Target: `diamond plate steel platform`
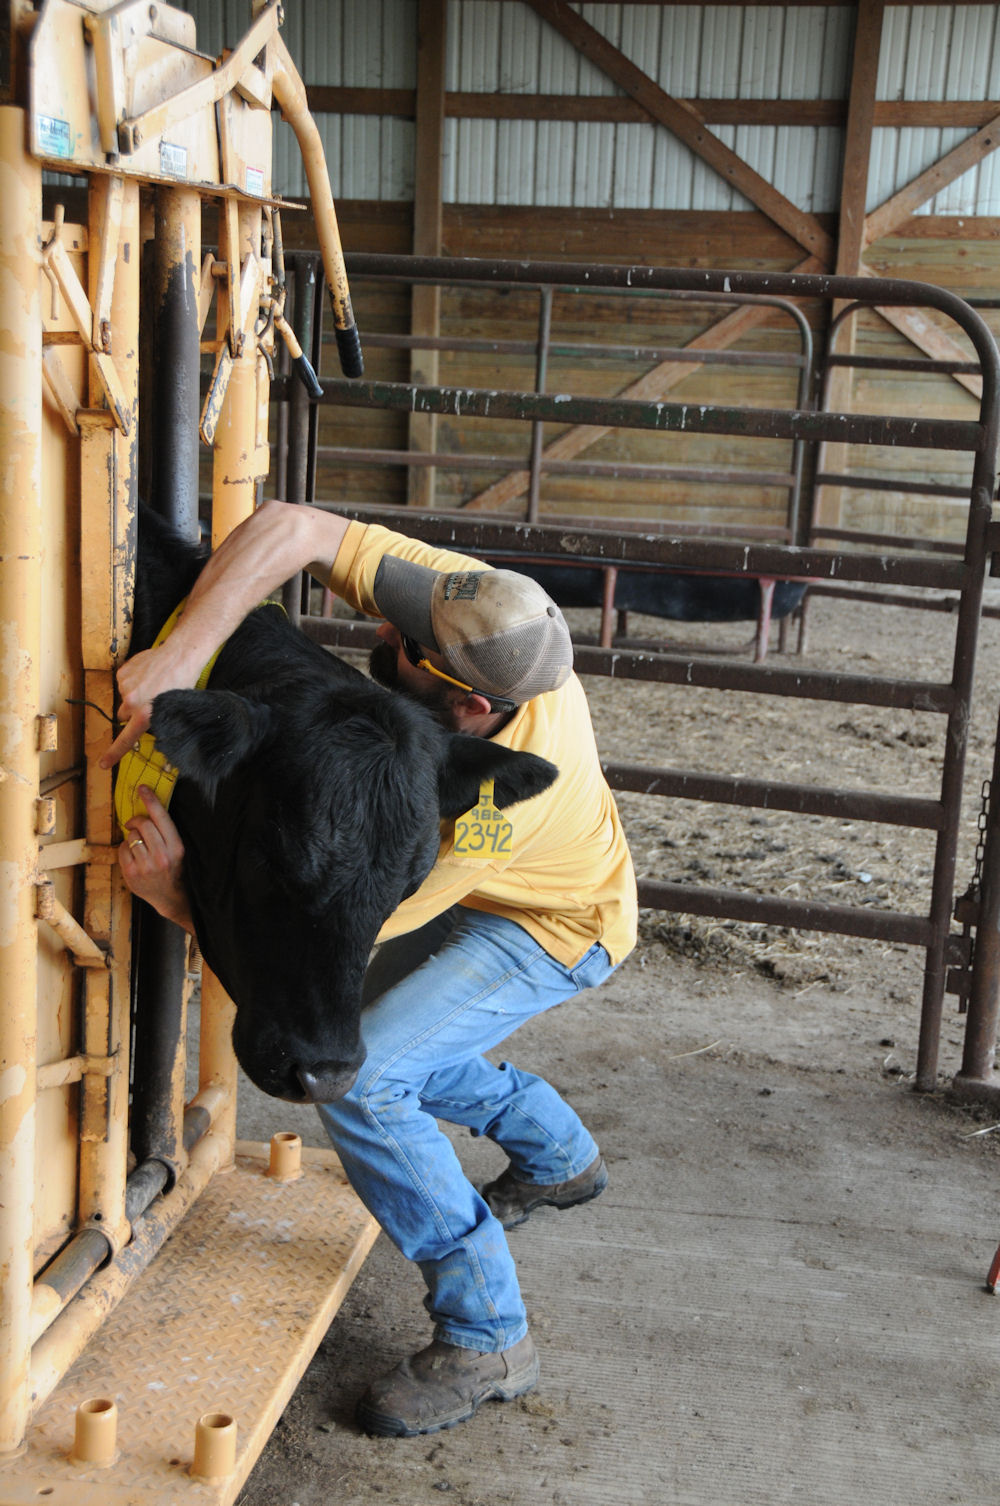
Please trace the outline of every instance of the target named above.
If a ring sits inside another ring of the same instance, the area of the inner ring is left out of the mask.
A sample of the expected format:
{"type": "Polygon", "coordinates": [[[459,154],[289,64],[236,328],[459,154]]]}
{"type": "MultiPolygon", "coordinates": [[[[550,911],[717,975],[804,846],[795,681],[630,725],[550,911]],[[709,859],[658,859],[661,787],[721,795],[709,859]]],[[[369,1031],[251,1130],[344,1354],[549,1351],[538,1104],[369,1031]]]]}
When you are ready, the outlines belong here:
{"type": "Polygon", "coordinates": [[[136,1282],[33,1419],[23,1454],[0,1464],[0,1506],[148,1506],[179,1502],[231,1506],[376,1238],[378,1226],[354,1195],[332,1150],[302,1149],[302,1177],[281,1183],[267,1176],[269,1146],[239,1143],[235,1169],[216,1175],[164,1247],[136,1282]],[[118,1409],[118,1456],[108,1469],[80,1468],[70,1461],[77,1405],[97,1397],[114,1398],[118,1409]],[[238,1427],[236,1469],[221,1480],[194,1479],[190,1474],[197,1418],[210,1411],[233,1415],[238,1427]]]}

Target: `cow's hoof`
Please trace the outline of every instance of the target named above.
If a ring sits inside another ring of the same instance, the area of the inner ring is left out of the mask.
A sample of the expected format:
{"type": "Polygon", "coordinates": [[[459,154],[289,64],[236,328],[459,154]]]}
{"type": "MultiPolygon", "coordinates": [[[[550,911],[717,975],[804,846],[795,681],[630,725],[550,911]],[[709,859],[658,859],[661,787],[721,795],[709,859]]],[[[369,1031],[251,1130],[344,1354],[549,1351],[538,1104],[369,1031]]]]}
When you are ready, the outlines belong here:
{"type": "Polygon", "coordinates": [[[596,1198],[607,1187],[608,1175],[603,1158],[599,1155],[593,1162],[574,1178],[555,1184],[535,1184],[516,1180],[511,1165],[498,1178],[481,1189],[481,1194],[495,1216],[507,1230],[524,1222],[535,1209],[541,1206],[550,1206],[560,1209],[576,1206],[596,1198]]]}
{"type": "Polygon", "coordinates": [[[409,1437],[445,1430],[472,1416],[483,1401],[494,1399],[506,1401],[526,1393],[536,1386],[539,1368],[537,1353],[529,1334],[505,1351],[483,1353],[436,1340],[374,1382],[357,1404],[357,1418],[363,1432],[382,1437],[409,1437]]]}

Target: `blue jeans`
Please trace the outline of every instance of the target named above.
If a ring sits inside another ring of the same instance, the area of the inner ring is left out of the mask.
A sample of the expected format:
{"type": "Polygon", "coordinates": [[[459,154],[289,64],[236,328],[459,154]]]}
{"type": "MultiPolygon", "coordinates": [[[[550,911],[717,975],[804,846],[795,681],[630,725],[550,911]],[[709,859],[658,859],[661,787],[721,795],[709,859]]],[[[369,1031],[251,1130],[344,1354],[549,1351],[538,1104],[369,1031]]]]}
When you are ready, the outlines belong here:
{"type": "Polygon", "coordinates": [[[368,1053],[353,1087],[343,1099],[317,1109],[356,1193],[404,1255],[418,1264],[429,1290],[424,1302],[435,1323],[435,1338],[483,1352],[506,1349],[527,1333],[526,1315],[504,1230],[468,1179],[439,1119],[490,1137],[508,1154],[518,1180],[547,1184],[564,1181],[583,1171],[598,1155],[597,1145],[574,1111],[545,1080],[506,1064],[495,1066],[483,1056],[529,1018],[602,981],[613,970],[606,951],[596,943],[573,969],[556,962],[523,928],[506,919],[457,906],[419,930],[383,944],[367,971],[362,1033],[368,1053]]]}

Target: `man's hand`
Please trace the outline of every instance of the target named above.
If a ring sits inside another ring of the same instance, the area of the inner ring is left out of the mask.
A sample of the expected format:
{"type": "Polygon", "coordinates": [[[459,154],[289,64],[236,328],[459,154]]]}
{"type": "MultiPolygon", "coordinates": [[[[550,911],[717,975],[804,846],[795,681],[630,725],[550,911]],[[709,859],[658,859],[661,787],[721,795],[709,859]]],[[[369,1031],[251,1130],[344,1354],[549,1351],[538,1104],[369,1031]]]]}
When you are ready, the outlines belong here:
{"type": "Polygon", "coordinates": [[[117,680],[120,697],[119,719],[125,723],[123,729],[100,758],[100,767],[106,769],[113,767],[148,728],[152,717],[152,703],[156,696],[167,690],[191,688],[196,682],[201,666],[192,671],[180,662],[169,638],[164,644],[137,654],[123,663],[118,671],[117,680]]]}
{"type": "Polygon", "coordinates": [[[119,864],[126,883],[133,894],[146,901],[161,915],[195,934],[183,873],[184,848],[178,829],[161,803],[147,786],[139,786],[139,793],[149,814],[132,818],[127,824],[125,839],[118,851],[119,864]]]}

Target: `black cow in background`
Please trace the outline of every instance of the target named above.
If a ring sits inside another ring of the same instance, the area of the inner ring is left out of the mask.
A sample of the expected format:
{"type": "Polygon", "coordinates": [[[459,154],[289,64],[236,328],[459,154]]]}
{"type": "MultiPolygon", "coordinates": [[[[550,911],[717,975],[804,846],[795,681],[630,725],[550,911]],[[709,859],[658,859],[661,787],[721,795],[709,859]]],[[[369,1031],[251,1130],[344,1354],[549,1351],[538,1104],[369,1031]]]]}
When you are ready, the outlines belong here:
{"type": "MultiPolygon", "coordinates": [[[[744,621],[763,622],[763,635],[758,629],[758,657],[764,657],[768,623],[786,617],[802,603],[806,588],[805,582],[779,580],[765,583],[752,576],[713,574],[664,570],[640,570],[617,567],[612,606],[619,615],[619,633],[626,632],[624,616],[629,611],[682,622],[730,623],[744,621]],[[765,592],[772,586],[769,604],[765,592]]],[[[519,556],[516,561],[506,558],[503,563],[535,579],[561,607],[600,607],[604,604],[605,570],[599,567],[533,562],[529,557],[519,556]]]]}
{"type": "MultiPolygon", "coordinates": [[[[359,1031],[362,981],[377,932],[402,899],[416,890],[438,856],[440,822],[474,806],[483,779],[495,779],[495,803],[502,808],[541,792],[556,778],[556,767],[538,757],[444,730],[424,707],[377,684],[300,633],[276,605],[264,605],[252,612],[222,648],[205,690],[174,690],[156,697],[150,729],[159,748],[180,774],[169,808],[185,845],[185,878],[201,951],[236,1005],[234,1049],[244,1071],[264,1093],[292,1101],[332,1101],[348,1090],[365,1055],[359,1031]]],[[[154,513],[140,509],[133,651],[147,648],[197,577],[206,556],[174,535],[154,513]]]]}

